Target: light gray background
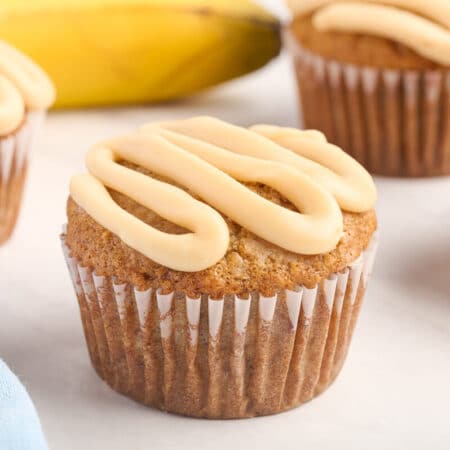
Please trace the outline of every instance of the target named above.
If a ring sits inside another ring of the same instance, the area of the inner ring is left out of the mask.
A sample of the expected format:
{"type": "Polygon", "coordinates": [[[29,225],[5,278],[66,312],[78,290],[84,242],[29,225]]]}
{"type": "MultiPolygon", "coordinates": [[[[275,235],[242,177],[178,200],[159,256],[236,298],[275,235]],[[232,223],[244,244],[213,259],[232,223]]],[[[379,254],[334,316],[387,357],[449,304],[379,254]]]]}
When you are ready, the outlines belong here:
{"type": "MultiPolygon", "coordinates": [[[[297,122],[296,92],[289,59],[283,56],[258,73],[185,102],[170,106],[51,114],[33,157],[22,216],[14,239],[0,250],[0,354],[22,379],[35,399],[52,450],[104,449],[113,450],[228,448],[288,449],[419,450],[450,448],[449,410],[450,400],[450,179],[412,180],[377,179],[380,198],[378,209],[382,239],[379,256],[349,358],[340,378],[324,395],[300,409],[273,417],[241,421],[202,421],[178,417],[147,409],[113,392],[99,380],[90,366],[83,339],[76,303],[59,246],[58,234],[65,219],[64,211],[69,178],[74,172],[83,171],[83,155],[92,143],[111,135],[129,131],[147,121],[209,113],[244,125],[261,122],[295,126],[297,122]]],[[[283,10],[279,2],[267,0],[275,9],[283,10]]]]}

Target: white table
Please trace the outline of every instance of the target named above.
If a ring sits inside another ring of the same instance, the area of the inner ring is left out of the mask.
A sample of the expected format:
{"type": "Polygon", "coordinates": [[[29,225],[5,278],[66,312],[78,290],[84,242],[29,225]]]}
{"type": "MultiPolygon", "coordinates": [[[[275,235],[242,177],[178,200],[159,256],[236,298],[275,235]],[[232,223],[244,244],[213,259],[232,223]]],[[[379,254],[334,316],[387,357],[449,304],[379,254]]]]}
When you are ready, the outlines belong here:
{"type": "Polygon", "coordinates": [[[51,114],[33,156],[23,212],[13,240],[0,250],[0,354],[27,385],[38,409],[52,450],[104,449],[117,450],[228,448],[350,450],[401,449],[450,449],[450,179],[412,180],[377,179],[380,197],[378,206],[382,243],[374,275],[347,363],[338,381],[322,396],[304,407],[278,416],[242,421],[203,421],[178,417],[145,408],[113,392],[96,376],[89,363],[75,299],[60,249],[58,234],[65,219],[65,205],[70,175],[83,170],[83,156],[89,146],[100,139],[131,130],[147,121],[209,113],[240,124],[262,122],[295,126],[297,122],[295,87],[288,60],[285,56],[257,74],[193,99],[168,106],[51,114]]]}

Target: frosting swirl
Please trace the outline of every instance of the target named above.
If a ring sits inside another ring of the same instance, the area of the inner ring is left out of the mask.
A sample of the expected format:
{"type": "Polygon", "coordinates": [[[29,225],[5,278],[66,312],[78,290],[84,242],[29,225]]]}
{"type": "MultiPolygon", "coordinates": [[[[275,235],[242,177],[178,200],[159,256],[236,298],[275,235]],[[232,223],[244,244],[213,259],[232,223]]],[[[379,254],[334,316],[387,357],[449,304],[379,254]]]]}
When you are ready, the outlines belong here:
{"type": "Polygon", "coordinates": [[[190,272],[203,270],[217,263],[226,253],[229,242],[229,232],[221,213],[258,236],[286,250],[303,254],[316,254],[325,253],[335,248],[343,233],[343,221],[341,208],[356,212],[372,209],[376,199],[376,191],[370,175],[356,162],[338,148],[327,143],[322,133],[258,125],[249,130],[230,125],[213,118],[196,118],[182,121],[150,124],[144,127],[137,133],[105,142],[95,146],[87,154],[87,164],[90,174],[72,177],[70,193],[75,202],[100,224],[120,237],[123,242],[158,263],[175,270],[190,272]],[[108,194],[107,187],[116,190],[155,212],[165,219],[186,228],[189,232],[179,235],[165,233],[146,224],[119,207],[108,194]],[[278,191],[299,210],[294,211],[271,202],[244,186],[241,182],[255,182],[267,184],[278,191]],[[197,200],[183,190],[123,166],[122,159],[145,168],[154,173],[170,178],[200,197],[202,201],[197,200]]]}
{"type": "Polygon", "coordinates": [[[450,3],[446,0],[356,0],[352,1],[338,0],[287,0],[294,14],[301,15],[313,14],[312,18],[314,26],[321,31],[341,31],[357,33],[363,33],[385,38],[398,42],[410,48],[419,54],[439,64],[450,65],[450,3]]]}
{"type": "Polygon", "coordinates": [[[5,42],[0,40],[0,134],[4,135],[14,131],[19,126],[23,119],[26,111],[45,109],[49,107],[53,102],[55,98],[55,90],[51,81],[42,69],[29,58],[5,42]]]}

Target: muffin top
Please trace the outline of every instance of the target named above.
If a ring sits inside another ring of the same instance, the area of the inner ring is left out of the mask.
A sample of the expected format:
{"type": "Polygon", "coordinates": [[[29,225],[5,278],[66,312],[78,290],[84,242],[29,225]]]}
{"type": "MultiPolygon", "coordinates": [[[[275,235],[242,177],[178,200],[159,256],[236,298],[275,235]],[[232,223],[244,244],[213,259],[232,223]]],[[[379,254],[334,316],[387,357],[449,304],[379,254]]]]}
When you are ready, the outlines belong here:
{"type": "Polygon", "coordinates": [[[254,290],[270,296],[283,289],[294,289],[300,285],[312,287],[332,273],[340,271],[356,260],[368,245],[376,227],[374,207],[376,192],[372,178],[359,164],[337,147],[328,143],[321,133],[267,126],[256,126],[249,129],[239,128],[216,119],[203,117],[179,121],[151,124],[134,134],[98,144],[88,152],[87,164],[90,174],[73,176],[68,207],[67,245],[82,265],[92,267],[98,275],[113,275],[121,282],[131,282],[140,289],[159,288],[165,292],[182,291],[193,297],[204,293],[218,299],[226,294],[246,295],[254,290]]]}
{"type": "Polygon", "coordinates": [[[9,134],[16,130],[23,121],[26,111],[41,110],[47,109],[54,102],[55,96],[55,90],[51,81],[44,71],[28,57],[16,49],[5,42],[0,40],[0,135],[4,136],[9,134]]]}
{"type": "Polygon", "coordinates": [[[444,0],[287,0],[294,15],[293,30],[295,35],[305,47],[327,58],[354,64],[399,69],[422,69],[450,67],[450,2],[444,0]]]}

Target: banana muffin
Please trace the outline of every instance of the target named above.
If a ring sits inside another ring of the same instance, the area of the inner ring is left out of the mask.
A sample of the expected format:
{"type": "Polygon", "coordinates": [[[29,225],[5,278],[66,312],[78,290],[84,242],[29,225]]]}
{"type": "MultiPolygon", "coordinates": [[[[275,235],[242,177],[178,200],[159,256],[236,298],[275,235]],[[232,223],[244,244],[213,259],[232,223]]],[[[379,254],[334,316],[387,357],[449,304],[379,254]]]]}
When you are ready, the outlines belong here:
{"type": "Polygon", "coordinates": [[[305,127],[319,129],[325,133],[330,141],[342,147],[373,173],[394,176],[430,176],[450,174],[450,4],[439,0],[359,0],[351,2],[343,0],[288,0],[294,16],[291,27],[289,41],[293,53],[298,81],[305,127]]]}
{"type": "Polygon", "coordinates": [[[46,110],[53,103],[55,96],[53,84],[44,72],[29,58],[5,42],[0,40],[0,245],[9,238],[14,228],[18,216],[27,170],[27,156],[42,122],[46,110]]]}
{"type": "Polygon", "coordinates": [[[321,133],[259,125],[247,130],[212,118],[200,118],[151,124],[133,134],[97,144],[87,155],[88,174],[73,177],[67,209],[68,221],[62,240],[78,299],[91,361],[98,374],[116,391],[147,405],[183,415],[211,418],[240,418],[272,414],[298,406],[324,391],[338,375],[347,353],[372,266],[376,247],[375,187],[369,174],[343,151],[327,142],[321,133]]]}

